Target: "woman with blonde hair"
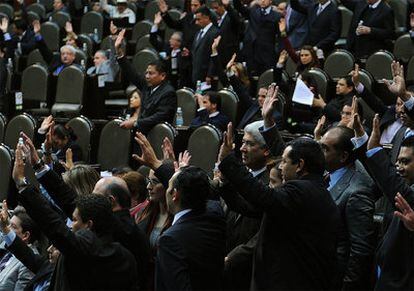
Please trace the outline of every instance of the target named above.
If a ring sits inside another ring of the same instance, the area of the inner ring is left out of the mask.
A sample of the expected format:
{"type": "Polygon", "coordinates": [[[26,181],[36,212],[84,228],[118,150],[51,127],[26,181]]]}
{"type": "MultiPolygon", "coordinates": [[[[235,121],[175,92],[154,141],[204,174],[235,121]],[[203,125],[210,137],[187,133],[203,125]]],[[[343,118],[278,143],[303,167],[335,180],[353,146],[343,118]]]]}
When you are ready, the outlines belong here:
{"type": "Polygon", "coordinates": [[[63,174],[63,178],[64,182],[74,190],[78,195],[82,195],[91,194],[97,181],[98,181],[100,177],[97,171],[88,165],[79,164],[74,166],[63,174]]]}

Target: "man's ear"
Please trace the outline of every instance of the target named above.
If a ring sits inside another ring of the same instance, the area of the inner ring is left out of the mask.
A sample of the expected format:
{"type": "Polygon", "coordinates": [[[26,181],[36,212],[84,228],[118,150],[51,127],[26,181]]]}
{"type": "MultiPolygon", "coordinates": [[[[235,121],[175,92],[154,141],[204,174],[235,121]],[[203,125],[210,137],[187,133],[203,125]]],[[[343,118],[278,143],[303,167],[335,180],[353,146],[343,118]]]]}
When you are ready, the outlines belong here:
{"type": "Polygon", "coordinates": [[[27,243],[29,243],[30,239],[30,235],[31,235],[29,231],[26,231],[22,233],[22,240],[26,242],[27,243]]]}
{"type": "Polygon", "coordinates": [[[301,174],[299,173],[303,173],[305,165],[305,163],[303,159],[300,159],[297,165],[296,173],[301,174]]]}
{"type": "Polygon", "coordinates": [[[175,204],[176,203],[180,200],[180,191],[178,191],[178,190],[174,188],[172,192],[172,200],[175,204]]]}
{"type": "Polygon", "coordinates": [[[91,230],[92,230],[93,226],[93,221],[92,220],[88,220],[86,223],[88,229],[91,230]]]}
{"type": "Polygon", "coordinates": [[[345,151],[344,151],[341,156],[341,160],[340,158],[341,163],[344,163],[349,157],[349,153],[345,151]]]}

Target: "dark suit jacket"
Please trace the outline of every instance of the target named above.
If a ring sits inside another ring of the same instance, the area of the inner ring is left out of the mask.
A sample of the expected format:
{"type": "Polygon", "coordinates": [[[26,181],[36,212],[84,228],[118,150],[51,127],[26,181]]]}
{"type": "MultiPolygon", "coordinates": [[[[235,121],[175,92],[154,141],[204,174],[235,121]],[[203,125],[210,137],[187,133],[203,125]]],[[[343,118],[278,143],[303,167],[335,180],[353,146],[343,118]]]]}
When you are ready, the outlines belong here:
{"type": "Polygon", "coordinates": [[[234,53],[238,52],[239,44],[239,39],[241,28],[241,20],[236,10],[235,11],[230,4],[227,8],[227,13],[219,27],[219,33],[221,36],[221,38],[218,49],[220,56],[222,64],[227,64],[230,59],[234,53]]]}
{"type": "MultiPolygon", "coordinates": [[[[377,252],[377,262],[381,270],[381,274],[376,284],[376,290],[414,290],[414,265],[412,264],[414,257],[412,250],[414,243],[412,232],[406,229],[400,219],[394,216],[377,252]]],[[[414,191],[406,181],[396,173],[395,167],[384,150],[381,150],[369,158],[363,159],[365,166],[377,185],[387,198],[394,209],[395,195],[399,192],[407,201],[414,208],[414,191]]]]}
{"type": "Polygon", "coordinates": [[[211,46],[214,40],[219,34],[219,30],[216,26],[212,25],[207,32],[205,32],[202,38],[198,40],[197,38],[198,34],[196,36],[193,43],[191,48],[192,68],[192,80],[194,84],[200,79],[203,83],[207,76],[213,74],[210,72],[209,74],[209,69],[211,50],[211,46]]]}
{"type": "MultiPolygon", "coordinates": [[[[288,38],[294,49],[299,49],[305,44],[308,37],[309,31],[309,26],[307,16],[297,11],[292,9],[288,20],[287,29],[288,38]]],[[[306,5],[310,5],[314,0],[302,0],[301,2],[306,5]]]]}
{"type": "MultiPolygon", "coordinates": [[[[134,221],[129,214],[129,210],[127,209],[114,212],[114,231],[113,236],[114,240],[120,243],[132,253],[136,261],[137,275],[138,283],[140,287],[147,286],[148,281],[148,266],[150,259],[150,252],[148,240],[143,232],[136,226],[134,221]]],[[[38,180],[47,191],[54,201],[63,211],[67,217],[72,217],[72,214],[75,208],[76,193],[68,186],[64,182],[61,177],[57,175],[52,169],[38,180]]]]}
{"type": "Polygon", "coordinates": [[[306,6],[300,3],[299,0],[292,0],[291,5],[293,9],[303,14],[307,15],[309,26],[309,35],[306,44],[316,46],[321,49],[326,53],[334,49],[334,45],[337,40],[340,36],[341,28],[341,16],[339,11],[334,3],[332,2],[317,16],[318,4],[314,4],[306,6]]]}
{"type": "Polygon", "coordinates": [[[66,225],[59,215],[50,208],[49,204],[34,187],[30,186],[20,193],[19,198],[20,203],[24,206],[29,215],[38,225],[42,231],[61,252],[51,284],[50,290],[117,290],[121,289],[128,290],[137,290],[138,286],[136,263],[132,254],[118,243],[111,242],[111,238],[105,236],[99,237],[93,232],[87,229],[83,229],[73,233],[66,225]]]}
{"type": "Polygon", "coordinates": [[[213,117],[209,117],[209,115],[206,109],[204,109],[202,110],[197,111],[197,115],[192,121],[190,125],[190,127],[198,127],[207,124],[211,124],[218,128],[219,129],[224,132],[226,130],[227,126],[227,125],[230,121],[228,117],[224,114],[221,112],[217,113],[219,114],[213,117]]]}
{"type": "Polygon", "coordinates": [[[339,219],[338,210],[324,184],[321,176],[308,175],[298,180],[289,181],[282,186],[272,190],[255,180],[233,154],[223,160],[219,166],[220,170],[224,175],[243,197],[257,208],[262,210],[264,214],[255,253],[251,290],[264,290],[312,289],[325,290],[330,289],[332,278],[336,270],[336,235],[339,219]]]}
{"type": "Polygon", "coordinates": [[[365,15],[369,9],[367,1],[361,0],[341,0],[342,4],[353,12],[353,17],[350,26],[347,41],[347,48],[351,51],[358,57],[366,57],[380,49],[388,49],[389,46],[387,42],[394,38],[394,15],[392,9],[383,1],[379,4],[377,8],[373,10],[370,16],[365,15]],[[365,35],[357,36],[355,32],[358,25],[361,20],[363,20],[363,25],[371,28],[371,34],[365,35]]]}
{"type": "Polygon", "coordinates": [[[173,29],[178,30],[183,32],[183,39],[182,46],[190,50],[192,46],[195,37],[197,33],[200,29],[200,27],[195,24],[194,14],[192,13],[187,13],[183,18],[176,20],[171,17],[168,12],[163,14],[162,15],[163,19],[168,27],[169,27],[173,29]]]}
{"type": "Polygon", "coordinates": [[[155,290],[219,290],[222,284],[221,280],[225,253],[225,222],[222,209],[217,201],[208,201],[206,211],[192,211],[184,215],[173,225],[160,236],[156,264],[156,286],[155,290]]]}
{"type": "Polygon", "coordinates": [[[330,191],[331,196],[339,208],[342,220],[342,225],[340,239],[337,250],[338,255],[339,275],[339,288],[342,284],[342,290],[368,290],[373,288],[370,285],[374,254],[376,243],[376,233],[373,219],[374,211],[373,189],[374,187],[372,179],[365,173],[358,172],[353,166],[350,166],[339,180],[330,191]]]}
{"type": "Polygon", "coordinates": [[[118,59],[119,64],[129,81],[142,91],[142,106],[140,117],[137,121],[136,129],[146,135],[153,127],[159,123],[166,122],[172,123],[175,113],[177,105],[177,97],[174,88],[166,81],[160,84],[158,88],[151,95],[151,87],[148,86],[144,77],[140,75],[125,57],[123,57],[118,59]]]}

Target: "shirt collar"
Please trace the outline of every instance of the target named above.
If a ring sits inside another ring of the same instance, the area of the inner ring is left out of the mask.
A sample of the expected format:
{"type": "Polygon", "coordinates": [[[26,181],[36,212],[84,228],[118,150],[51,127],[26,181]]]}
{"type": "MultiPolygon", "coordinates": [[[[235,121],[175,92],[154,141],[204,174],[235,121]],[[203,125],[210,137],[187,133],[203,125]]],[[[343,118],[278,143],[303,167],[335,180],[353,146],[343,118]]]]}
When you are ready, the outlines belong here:
{"type": "Polygon", "coordinates": [[[331,190],[345,173],[346,172],[348,168],[346,167],[342,167],[332,172],[329,177],[330,177],[329,185],[328,190],[331,190]]]}
{"type": "Polygon", "coordinates": [[[382,1],[380,0],[375,3],[371,5],[369,5],[372,9],[376,9],[380,3],[382,1]]]}
{"type": "Polygon", "coordinates": [[[218,26],[222,26],[221,25],[224,19],[228,12],[227,13],[227,9],[222,16],[221,16],[219,21],[218,22],[218,26]]]}
{"type": "Polygon", "coordinates": [[[326,8],[331,2],[330,0],[328,1],[324,4],[322,5],[323,4],[319,4],[319,7],[322,7],[322,10],[326,8]]]}
{"type": "Polygon", "coordinates": [[[217,116],[219,113],[219,111],[215,111],[217,112],[214,112],[210,114],[209,115],[210,118],[217,116]]]}
{"type": "Polygon", "coordinates": [[[211,21],[207,26],[206,26],[201,30],[203,31],[202,36],[206,35],[205,34],[210,28],[213,24],[211,21]]]}
{"type": "MultiPolygon", "coordinates": [[[[271,11],[272,7],[270,6],[266,8],[264,8],[265,14],[266,15],[268,15],[271,11]]],[[[261,9],[263,9],[262,7],[261,9]]]]}
{"type": "Polygon", "coordinates": [[[253,176],[254,177],[258,176],[259,175],[265,171],[266,170],[266,166],[258,170],[255,170],[249,169],[249,171],[253,176]]]}
{"type": "Polygon", "coordinates": [[[175,214],[174,217],[172,224],[173,225],[183,216],[193,210],[191,209],[186,209],[182,210],[175,214]]]}

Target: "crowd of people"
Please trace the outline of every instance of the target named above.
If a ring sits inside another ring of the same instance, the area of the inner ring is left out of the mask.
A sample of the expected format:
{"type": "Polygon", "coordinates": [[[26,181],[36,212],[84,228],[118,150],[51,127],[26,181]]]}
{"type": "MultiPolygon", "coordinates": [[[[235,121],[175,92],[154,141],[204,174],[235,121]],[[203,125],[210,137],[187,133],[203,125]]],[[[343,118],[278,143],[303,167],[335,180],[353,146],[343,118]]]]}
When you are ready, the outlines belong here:
{"type": "MultiPolygon", "coordinates": [[[[68,67],[75,66],[89,76],[98,76],[106,89],[123,88],[129,105],[120,127],[131,130],[133,137],[131,163],[104,175],[87,162],[73,129],[45,115],[34,139],[21,132],[16,146],[11,185],[0,211],[0,290],[372,290],[414,290],[414,284],[414,94],[406,77],[407,67],[396,59],[391,65],[392,80],[382,80],[389,100],[383,101],[376,88],[363,82],[360,74],[367,57],[379,50],[391,50],[397,36],[393,11],[385,0],[299,0],[281,1],[201,0],[185,1],[182,16],[175,18],[172,4],[163,0],[152,2],[126,0],[76,1],[55,0],[48,18],[59,12],[67,13],[73,19],[62,27],[60,54],[52,53],[43,34],[41,19],[29,23],[27,9],[30,1],[14,1],[15,18],[0,15],[0,76],[1,106],[7,106],[5,85],[11,62],[21,62],[31,51],[38,49],[52,76],[57,76],[68,67]],[[177,90],[185,87],[195,89],[196,115],[189,125],[190,131],[207,124],[224,133],[214,169],[202,169],[192,164],[190,151],[179,151],[172,141],[165,137],[162,143],[162,159],[156,155],[157,150],[146,137],[155,125],[165,122],[173,124],[177,113],[177,90]],[[353,11],[345,47],[356,59],[352,71],[336,80],[336,87],[323,96],[316,80],[308,71],[315,68],[323,69],[325,60],[338,44],[342,24],[339,4],[353,11]],[[160,58],[150,62],[142,75],[131,60],[131,27],[142,20],[150,3],[157,3],[157,10],[147,39],[160,58]],[[81,49],[80,20],[89,10],[103,15],[108,50],[99,48],[100,39],[94,39],[93,57],[87,64],[76,61],[77,51],[81,49]],[[226,116],[218,89],[228,87],[238,98],[237,118],[226,116]],[[312,104],[297,103],[292,98],[302,84],[312,96],[312,104]],[[257,77],[273,68],[272,85],[258,84],[257,77]],[[295,66],[295,78],[287,78],[285,72],[288,61],[295,66]],[[28,167],[33,169],[36,178],[28,177],[28,167]],[[146,167],[150,172],[137,171],[137,165],[146,167]],[[364,108],[375,112],[371,119],[364,108]]],[[[407,22],[405,30],[414,39],[414,3],[407,1],[407,22]]]]}

